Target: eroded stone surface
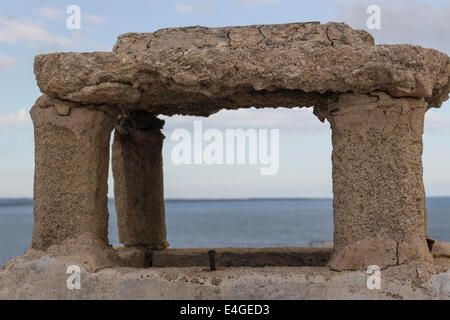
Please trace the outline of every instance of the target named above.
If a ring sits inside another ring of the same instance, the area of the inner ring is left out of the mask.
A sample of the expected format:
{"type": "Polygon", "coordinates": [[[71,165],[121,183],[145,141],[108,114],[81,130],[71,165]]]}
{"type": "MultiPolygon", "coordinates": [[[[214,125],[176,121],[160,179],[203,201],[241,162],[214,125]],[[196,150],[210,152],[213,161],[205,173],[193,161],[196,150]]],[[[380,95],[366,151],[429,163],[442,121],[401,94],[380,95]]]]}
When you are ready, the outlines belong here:
{"type": "Polygon", "coordinates": [[[31,112],[35,134],[35,167],[34,190],[34,223],[32,247],[39,250],[44,250],[53,245],[61,244],[64,240],[76,238],[83,235],[93,236],[108,244],[108,237],[107,182],[109,162],[109,146],[110,134],[114,126],[114,120],[103,112],[97,110],[93,107],[79,108],[72,108],[69,114],[59,115],[57,110],[60,106],[63,110],[69,108],[67,103],[43,96],[36,103],[31,112]]]}
{"type": "Polygon", "coordinates": [[[422,174],[422,139],[424,116],[428,105],[423,99],[409,98],[394,98],[382,92],[376,92],[370,95],[346,94],[329,104],[327,109],[317,107],[315,111],[319,118],[325,117],[331,124],[333,149],[332,160],[333,183],[334,233],[335,256],[331,264],[334,269],[359,269],[367,267],[367,263],[379,265],[381,267],[412,261],[430,261],[431,257],[425,241],[426,233],[426,218],[425,195],[422,174]]]}
{"type": "Polygon", "coordinates": [[[436,258],[450,258],[450,243],[446,242],[437,242],[433,245],[432,252],[433,256],[436,258]]]}
{"type": "MultiPolygon", "coordinates": [[[[86,233],[74,238],[67,239],[58,244],[52,244],[48,249],[40,250],[31,248],[25,253],[24,258],[29,259],[39,259],[42,257],[48,257],[57,258],[63,261],[70,262],[84,268],[89,272],[94,272],[101,269],[111,267],[117,267],[134,266],[131,264],[127,264],[132,260],[122,256],[111,246],[94,234],[86,234],[86,233]]],[[[141,267],[147,266],[144,263],[141,267]]]]}
{"type": "Polygon", "coordinates": [[[294,23],[283,25],[265,25],[242,27],[213,28],[195,27],[166,29],[144,34],[131,33],[120,36],[113,52],[77,53],[57,53],[37,56],[35,60],[35,74],[41,91],[53,97],[88,104],[100,104],[117,105],[126,110],[143,109],[152,113],[169,115],[180,114],[209,115],[223,108],[316,106],[321,105],[324,97],[337,95],[348,92],[358,93],[385,92],[395,97],[411,97],[424,98],[430,107],[438,107],[449,95],[450,60],[447,55],[434,50],[408,45],[374,45],[372,37],[364,31],[356,31],[341,23],[294,23]]]}
{"type": "MultiPolygon", "coordinates": [[[[215,261],[217,267],[243,267],[286,266],[292,267],[305,266],[325,266],[328,262],[331,255],[332,249],[329,248],[281,247],[275,248],[215,248],[215,261]]],[[[192,249],[170,249],[154,251],[152,254],[152,267],[186,267],[197,266],[210,267],[208,252],[211,248],[198,248],[192,249]]]]}
{"type": "Polygon", "coordinates": [[[38,259],[17,258],[9,262],[0,272],[0,299],[321,299],[450,299],[450,272],[446,270],[432,276],[418,268],[403,266],[390,267],[381,271],[381,290],[368,290],[367,285],[368,274],[364,271],[355,271],[333,272],[328,268],[298,267],[226,268],[211,272],[202,267],[182,268],[109,268],[92,273],[83,268],[81,272],[81,290],[69,290],[66,285],[67,277],[66,269],[74,261],[58,259],[45,256],[38,259]]]}
{"type": "Polygon", "coordinates": [[[141,120],[138,116],[124,120],[114,135],[114,141],[112,149],[112,165],[114,180],[114,197],[118,223],[119,241],[128,246],[143,245],[158,249],[167,248],[166,233],[163,175],[163,166],[162,151],[164,136],[161,131],[164,122],[154,117],[149,118],[146,124],[142,119],[146,116],[141,114],[141,120]]]}

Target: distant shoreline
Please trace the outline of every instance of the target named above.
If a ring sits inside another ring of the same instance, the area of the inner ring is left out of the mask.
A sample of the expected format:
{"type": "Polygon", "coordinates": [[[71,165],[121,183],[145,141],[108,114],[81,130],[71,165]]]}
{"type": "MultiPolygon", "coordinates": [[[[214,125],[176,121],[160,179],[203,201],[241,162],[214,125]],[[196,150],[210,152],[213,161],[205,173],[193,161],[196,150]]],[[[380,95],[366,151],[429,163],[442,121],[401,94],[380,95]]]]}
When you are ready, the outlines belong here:
{"type": "MultiPolygon", "coordinates": [[[[165,201],[168,202],[210,202],[243,201],[332,201],[334,198],[319,197],[315,198],[311,197],[297,197],[275,198],[253,197],[247,198],[166,198],[165,201]]],[[[15,206],[33,206],[33,198],[0,198],[0,207],[15,206]]],[[[427,199],[446,199],[450,198],[450,196],[428,196],[427,199]]],[[[108,203],[113,203],[115,198],[108,198],[108,203]]]]}

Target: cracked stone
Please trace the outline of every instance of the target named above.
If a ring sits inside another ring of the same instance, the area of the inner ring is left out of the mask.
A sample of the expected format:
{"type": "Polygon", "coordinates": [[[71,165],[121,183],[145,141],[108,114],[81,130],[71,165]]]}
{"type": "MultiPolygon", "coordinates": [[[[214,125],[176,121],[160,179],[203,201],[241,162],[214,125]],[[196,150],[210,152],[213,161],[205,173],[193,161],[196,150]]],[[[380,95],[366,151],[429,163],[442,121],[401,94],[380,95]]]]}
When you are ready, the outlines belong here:
{"type": "Polygon", "coordinates": [[[430,107],[438,107],[447,99],[450,88],[450,59],[445,53],[410,45],[375,45],[372,36],[365,31],[352,29],[343,23],[326,23],[309,22],[278,25],[261,25],[240,27],[208,28],[201,26],[164,29],[151,33],[128,33],[120,36],[112,52],[74,53],[56,53],[37,56],[35,60],[35,73],[40,90],[52,97],[92,105],[104,104],[117,106],[125,110],[144,110],[154,114],[172,115],[177,114],[207,116],[224,108],[231,109],[254,107],[291,107],[324,105],[326,98],[332,98],[348,92],[367,94],[380,91],[395,97],[424,98],[430,107]]]}
{"type": "Polygon", "coordinates": [[[56,112],[61,116],[68,116],[70,113],[71,109],[68,105],[64,104],[58,104],[56,105],[55,106],[56,112]]]}

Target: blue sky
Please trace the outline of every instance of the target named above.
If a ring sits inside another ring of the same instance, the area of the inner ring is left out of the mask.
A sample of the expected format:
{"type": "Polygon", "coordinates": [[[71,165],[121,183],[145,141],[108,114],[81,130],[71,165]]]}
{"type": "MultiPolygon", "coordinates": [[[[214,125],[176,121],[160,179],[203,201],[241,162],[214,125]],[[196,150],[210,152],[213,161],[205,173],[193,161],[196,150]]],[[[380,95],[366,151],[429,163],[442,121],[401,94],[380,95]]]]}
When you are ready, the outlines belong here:
{"type": "MultiPolygon", "coordinates": [[[[157,1],[153,0],[27,1],[18,0],[1,4],[0,13],[0,197],[31,197],[33,185],[33,131],[27,112],[40,94],[33,73],[33,57],[37,54],[58,51],[110,51],[119,34],[127,32],[150,32],[161,28],[194,25],[217,26],[282,23],[308,21],[343,21],[355,28],[365,28],[367,5],[372,4],[380,5],[382,29],[372,32],[377,43],[409,43],[434,48],[450,54],[450,29],[447,21],[450,14],[450,0],[422,1],[418,0],[382,1],[348,0],[344,1],[232,0],[227,1],[197,0],[157,1]],[[82,27],[75,32],[66,28],[66,7],[76,4],[82,10],[82,27]]],[[[170,151],[173,144],[170,140],[171,130],[181,126],[191,129],[194,118],[166,118],[164,159],[166,197],[173,198],[293,197],[331,197],[331,139],[328,123],[321,124],[308,109],[253,110],[223,111],[204,120],[204,127],[230,128],[254,126],[280,129],[280,172],[274,176],[259,176],[259,166],[241,165],[226,166],[212,165],[173,165],[170,160],[170,151]]],[[[450,103],[446,102],[441,109],[429,111],[426,117],[424,141],[424,173],[427,195],[450,195],[450,103]]]]}

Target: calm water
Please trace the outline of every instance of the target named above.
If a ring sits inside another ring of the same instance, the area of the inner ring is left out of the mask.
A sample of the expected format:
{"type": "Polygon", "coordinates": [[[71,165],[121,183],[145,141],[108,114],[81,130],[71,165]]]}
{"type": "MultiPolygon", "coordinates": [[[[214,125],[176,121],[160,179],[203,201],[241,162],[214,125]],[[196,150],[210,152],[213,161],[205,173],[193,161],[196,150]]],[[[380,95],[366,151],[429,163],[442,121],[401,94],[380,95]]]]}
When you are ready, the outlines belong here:
{"type": "MultiPolygon", "coordinates": [[[[333,232],[332,213],[332,200],[296,199],[258,199],[256,200],[167,200],[166,205],[168,239],[171,247],[223,247],[227,246],[244,247],[303,246],[313,245],[318,242],[331,241],[333,232]]],[[[27,199],[19,200],[0,199],[0,266],[13,257],[23,254],[30,244],[33,224],[32,201],[27,199]]],[[[441,241],[450,241],[450,197],[448,198],[428,198],[427,203],[430,235],[441,241]]],[[[114,245],[118,245],[116,221],[114,206],[110,202],[110,223],[109,234],[110,242],[114,245]]]]}

